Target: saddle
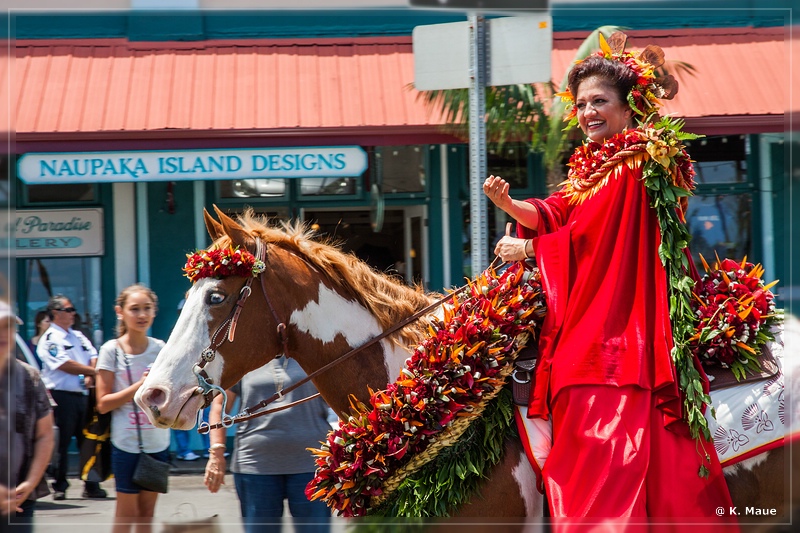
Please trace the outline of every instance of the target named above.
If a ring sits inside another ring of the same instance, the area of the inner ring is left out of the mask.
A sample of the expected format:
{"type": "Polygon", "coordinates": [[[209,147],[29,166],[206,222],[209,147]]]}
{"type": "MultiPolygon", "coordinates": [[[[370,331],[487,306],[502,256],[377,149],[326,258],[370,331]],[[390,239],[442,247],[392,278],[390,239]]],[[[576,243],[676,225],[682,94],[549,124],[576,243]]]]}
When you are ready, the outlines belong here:
{"type": "Polygon", "coordinates": [[[533,373],[537,364],[539,355],[537,343],[533,342],[521,349],[514,361],[514,369],[511,375],[512,381],[512,390],[513,402],[518,405],[527,407],[530,395],[533,373]]]}

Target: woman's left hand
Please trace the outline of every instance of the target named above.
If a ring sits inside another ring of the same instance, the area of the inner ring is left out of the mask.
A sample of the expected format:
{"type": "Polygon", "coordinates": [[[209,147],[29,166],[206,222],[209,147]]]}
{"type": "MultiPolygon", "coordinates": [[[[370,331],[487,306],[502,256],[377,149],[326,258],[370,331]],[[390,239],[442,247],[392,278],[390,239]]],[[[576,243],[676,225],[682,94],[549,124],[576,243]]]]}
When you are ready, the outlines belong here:
{"type": "Polygon", "coordinates": [[[223,454],[218,455],[212,452],[210,456],[205,470],[204,483],[212,494],[218,492],[221,485],[225,484],[224,479],[226,468],[226,461],[223,454]]]}
{"type": "Polygon", "coordinates": [[[499,240],[495,248],[494,253],[501,258],[505,262],[526,260],[528,257],[525,250],[527,240],[508,236],[506,235],[499,240]]]}

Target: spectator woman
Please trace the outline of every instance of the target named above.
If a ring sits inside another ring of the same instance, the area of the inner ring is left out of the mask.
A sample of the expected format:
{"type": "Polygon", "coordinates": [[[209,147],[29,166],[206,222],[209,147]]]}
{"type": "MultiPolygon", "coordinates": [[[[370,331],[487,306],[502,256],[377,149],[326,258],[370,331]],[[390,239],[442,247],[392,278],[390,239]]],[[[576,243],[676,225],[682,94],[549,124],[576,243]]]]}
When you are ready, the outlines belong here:
{"type": "Polygon", "coordinates": [[[146,336],[157,312],[158,302],[156,294],[150,289],[137,283],[124,289],[117,298],[115,308],[118,320],[117,331],[119,337],[104,344],[100,350],[97,365],[97,410],[102,413],[113,411],[111,424],[112,468],[115,477],[117,494],[114,533],[130,532],[130,526],[136,524],[138,533],[150,533],[158,493],[145,490],[131,481],[139,458],[139,430],[141,435],[144,452],[161,461],[169,462],[170,430],[157,428],[150,423],[146,415],[133,407],[133,398],[163,346],[163,341],[146,336]]]}

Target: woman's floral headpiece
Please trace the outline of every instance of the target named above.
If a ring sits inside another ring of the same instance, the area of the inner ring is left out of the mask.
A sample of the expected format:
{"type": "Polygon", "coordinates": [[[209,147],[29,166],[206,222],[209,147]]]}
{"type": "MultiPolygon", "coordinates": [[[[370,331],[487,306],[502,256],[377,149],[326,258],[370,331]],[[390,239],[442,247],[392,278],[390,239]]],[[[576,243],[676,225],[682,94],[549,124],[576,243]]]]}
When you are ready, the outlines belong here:
{"type": "Polygon", "coordinates": [[[186,277],[193,283],[201,279],[210,277],[221,279],[232,276],[245,277],[256,276],[265,270],[265,263],[246,250],[239,247],[229,246],[221,249],[199,250],[192,254],[187,254],[187,261],[183,270],[186,277]]]}
{"type": "MultiPolygon", "coordinates": [[[[664,53],[660,46],[654,45],[648,45],[641,53],[625,52],[627,37],[623,32],[615,32],[606,40],[602,33],[599,34],[600,50],[592,55],[610,60],[622,62],[637,75],[637,82],[627,96],[627,100],[632,110],[637,114],[645,117],[658,110],[662,104],[660,99],[672,99],[678,91],[678,81],[671,75],[656,78],[655,71],[664,64],[664,53]]],[[[574,96],[568,87],[566,91],[555,94],[568,105],[573,104],[570,112],[565,118],[569,123],[569,128],[577,124],[577,109],[574,96]]],[[[581,64],[585,60],[577,60],[574,65],[581,64]]]]}

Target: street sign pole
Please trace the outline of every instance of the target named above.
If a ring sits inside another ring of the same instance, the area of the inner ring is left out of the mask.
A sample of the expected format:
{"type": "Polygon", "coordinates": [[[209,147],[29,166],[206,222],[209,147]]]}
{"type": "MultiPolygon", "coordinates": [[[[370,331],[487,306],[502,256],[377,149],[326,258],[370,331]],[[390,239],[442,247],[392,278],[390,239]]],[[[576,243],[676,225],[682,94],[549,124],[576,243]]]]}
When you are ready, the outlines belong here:
{"type": "Polygon", "coordinates": [[[488,243],[487,200],[482,190],[482,184],[487,171],[485,110],[485,89],[487,80],[486,47],[487,24],[483,16],[471,12],[468,17],[470,28],[470,66],[469,109],[470,191],[471,263],[471,277],[477,276],[483,269],[488,256],[488,243]]]}
{"type": "MultiPolygon", "coordinates": [[[[471,276],[477,276],[486,266],[489,258],[488,221],[487,199],[482,190],[482,185],[487,175],[486,124],[486,85],[497,86],[545,82],[550,79],[550,56],[552,45],[552,21],[548,14],[543,14],[485,19],[481,10],[468,11],[468,21],[461,22],[416,26],[412,35],[415,66],[415,87],[421,91],[459,89],[468,88],[469,92],[470,212],[470,258],[471,276]]],[[[462,0],[482,4],[489,0],[462,0]]]]}

